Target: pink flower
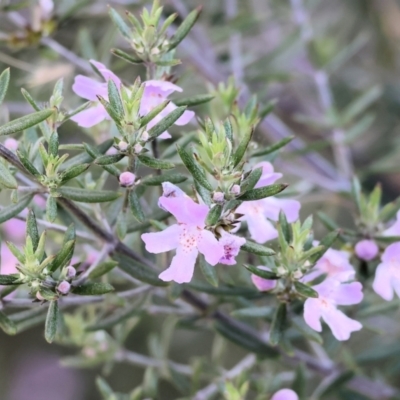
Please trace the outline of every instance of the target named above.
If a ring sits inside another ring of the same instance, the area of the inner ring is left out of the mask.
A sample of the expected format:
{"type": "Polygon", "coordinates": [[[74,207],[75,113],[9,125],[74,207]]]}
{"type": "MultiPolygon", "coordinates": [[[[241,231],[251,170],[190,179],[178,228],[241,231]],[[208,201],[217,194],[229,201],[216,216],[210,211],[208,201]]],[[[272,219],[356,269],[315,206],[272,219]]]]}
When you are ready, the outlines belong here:
{"type": "Polygon", "coordinates": [[[91,64],[96,68],[103,77],[106,82],[99,82],[91,78],[81,75],[76,76],[72,89],[77,95],[85,99],[95,102],[93,106],[82,111],[71,118],[74,121],[80,126],[87,128],[91,127],[105,120],[111,120],[105,109],[98,100],[97,96],[99,95],[108,100],[108,93],[107,84],[108,80],[112,79],[118,88],[121,86],[121,81],[114,73],[109,70],[101,63],[94,60],[90,60],[91,64]]]}
{"type": "MultiPolygon", "coordinates": [[[[252,274],[251,279],[253,283],[259,291],[267,291],[271,290],[275,288],[277,284],[277,280],[271,280],[262,278],[256,275],[252,274]]],[[[263,266],[258,266],[257,268],[262,270],[271,271],[271,269],[267,267],[263,266]]]]}
{"type": "MultiPolygon", "coordinates": [[[[14,242],[21,242],[24,240],[25,236],[25,232],[26,224],[25,222],[21,220],[16,218],[12,218],[2,224],[2,227],[8,239],[9,239],[14,242]]],[[[25,216],[26,214],[26,209],[24,213],[20,213],[25,216]]]]}
{"type": "Polygon", "coordinates": [[[240,248],[246,241],[245,239],[229,233],[224,233],[218,242],[223,246],[224,251],[224,255],[219,261],[219,263],[228,265],[232,265],[236,264],[235,257],[239,254],[240,248]]]}
{"type": "Polygon", "coordinates": [[[173,258],[170,267],[159,275],[160,279],[166,281],[174,281],[178,283],[190,282],[193,276],[196,260],[199,252],[203,254],[207,262],[212,265],[216,265],[225,255],[224,249],[215,237],[213,233],[205,229],[205,219],[209,210],[207,206],[196,203],[189,197],[184,194],[180,189],[171,183],[163,184],[166,194],[159,199],[159,206],[174,215],[178,223],[167,228],[161,232],[141,234],[142,239],[145,243],[146,250],[152,253],[160,253],[176,249],[176,254],[173,258]]]}
{"type": "Polygon", "coordinates": [[[375,241],[371,240],[363,240],[358,242],[355,246],[355,252],[358,257],[359,258],[366,261],[369,261],[375,258],[379,252],[379,249],[375,241]]]}
{"type": "MultiPolygon", "coordinates": [[[[169,95],[176,91],[182,92],[182,88],[170,82],[161,80],[150,80],[144,82],[145,88],[140,107],[140,115],[144,116],[167,99],[169,95]]],[[[166,108],[148,123],[147,130],[151,129],[155,125],[163,118],[165,117],[178,107],[173,103],[171,101],[166,108]]],[[[179,119],[174,123],[179,126],[186,125],[194,117],[195,113],[192,111],[185,111],[179,119]]],[[[159,136],[159,138],[166,139],[172,136],[166,131],[159,136]]]]}
{"type": "Polygon", "coordinates": [[[396,215],[396,220],[394,224],[389,228],[383,232],[383,235],[386,236],[400,236],[400,211],[398,211],[396,215]]]}
{"type": "Polygon", "coordinates": [[[69,293],[71,286],[71,284],[67,281],[63,280],[58,286],[57,289],[60,293],[65,295],[69,293]]]}
{"type": "Polygon", "coordinates": [[[381,261],[376,270],[373,286],[374,291],[384,299],[388,301],[392,300],[395,292],[400,298],[400,242],[396,242],[388,246],[385,250],[382,256],[381,261]]]}
{"type": "MultiPolygon", "coordinates": [[[[332,249],[328,249],[322,257],[318,261],[310,273],[305,276],[301,281],[308,282],[313,280],[322,274],[326,274],[328,278],[333,278],[338,280],[341,282],[345,282],[354,279],[355,271],[353,267],[349,261],[349,253],[343,251],[332,249]]],[[[317,241],[314,245],[318,245],[317,241]]]]}
{"type": "Polygon", "coordinates": [[[304,318],[306,323],[313,329],[319,332],[322,330],[320,319],[322,318],[330,328],[336,339],[342,341],[349,339],[351,332],[360,330],[362,327],[361,323],[348,317],[341,311],[336,308],[339,305],[350,305],[360,303],[363,297],[362,286],[359,282],[355,282],[344,284],[335,279],[327,279],[320,284],[313,287],[319,294],[319,298],[308,298],[304,304],[304,318]]]}
{"type": "MultiPolygon", "coordinates": [[[[288,222],[293,222],[298,219],[300,207],[300,203],[295,200],[283,199],[279,199],[275,197],[269,197],[261,200],[243,202],[237,209],[237,213],[245,215],[241,219],[247,222],[249,231],[252,239],[259,243],[264,243],[277,237],[278,233],[276,229],[269,220],[277,221],[281,210],[286,214],[288,222]]],[[[274,172],[273,167],[269,162],[263,162],[256,165],[254,168],[262,167],[263,171],[262,176],[255,187],[257,188],[269,185],[273,183],[283,175],[274,172]]]]}
{"type": "Polygon", "coordinates": [[[12,138],[7,138],[4,143],[4,146],[9,150],[15,152],[18,148],[19,143],[18,142],[16,139],[12,138]]]}
{"type": "Polygon", "coordinates": [[[270,400],[297,400],[299,399],[298,396],[293,390],[284,388],[286,389],[282,389],[275,393],[270,400]]]}

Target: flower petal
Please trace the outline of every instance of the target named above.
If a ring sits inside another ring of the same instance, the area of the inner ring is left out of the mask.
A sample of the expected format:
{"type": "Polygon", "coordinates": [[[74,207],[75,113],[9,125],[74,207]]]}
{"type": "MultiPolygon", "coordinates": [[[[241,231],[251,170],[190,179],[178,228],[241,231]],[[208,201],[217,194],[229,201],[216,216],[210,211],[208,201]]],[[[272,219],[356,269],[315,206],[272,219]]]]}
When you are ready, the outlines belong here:
{"type": "Polygon", "coordinates": [[[74,83],[72,87],[73,91],[79,96],[85,99],[93,101],[98,101],[97,95],[108,98],[107,91],[107,85],[99,82],[91,78],[81,75],[75,77],[74,83]]]}
{"type": "Polygon", "coordinates": [[[383,235],[386,236],[400,236],[400,211],[398,211],[396,217],[396,222],[389,228],[383,232],[383,235]]]}
{"type": "Polygon", "coordinates": [[[164,209],[173,214],[179,223],[183,223],[191,225],[195,225],[201,228],[204,227],[204,222],[206,217],[208,213],[208,208],[206,205],[202,205],[195,202],[188,196],[184,197],[179,197],[175,198],[162,196],[159,200],[159,206],[164,209]]]}
{"type": "Polygon", "coordinates": [[[267,291],[271,290],[275,288],[277,283],[277,280],[270,280],[262,278],[256,275],[252,274],[251,277],[252,282],[256,287],[259,291],[267,291]]]}
{"type": "Polygon", "coordinates": [[[251,214],[253,215],[246,215],[245,219],[247,222],[249,231],[252,239],[258,243],[264,243],[270,240],[274,239],[278,237],[278,233],[274,226],[265,217],[251,214]]]}
{"type": "Polygon", "coordinates": [[[157,93],[161,94],[165,97],[167,97],[171,94],[176,91],[182,93],[183,89],[177,85],[173,84],[172,82],[161,80],[149,80],[144,82],[145,86],[145,95],[147,91],[148,94],[152,93],[157,93]]]}
{"type": "Polygon", "coordinates": [[[369,261],[375,258],[379,252],[379,250],[378,246],[375,241],[371,240],[360,240],[355,246],[355,252],[360,259],[367,261],[369,261]]]}
{"type": "Polygon", "coordinates": [[[149,233],[145,233],[140,236],[145,243],[146,250],[151,253],[160,253],[169,251],[178,247],[179,245],[179,235],[181,231],[180,225],[176,224],[171,226],[160,232],[149,233]]]}
{"type": "Polygon", "coordinates": [[[390,271],[390,263],[382,262],[377,268],[375,274],[375,278],[373,284],[373,290],[384,299],[388,301],[392,300],[394,295],[392,283],[392,277],[390,271]]]}
{"type": "Polygon", "coordinates": [[[181,126],[185,125],[190,122],[190,121],[195,115],[196,114],[192,111],[186,110],[179,119],[175,121],[175,125],[181,126]]]}
{"type": "Polygon", "coordinates": [[[113,80],[117,87],[118,88],[119,88],[121,84],[121,80],[110,70],[103,64],[99,62],[92,59],[91,58],[90,62],[93,66],[94,65],[106,81],[111,80],[113,80]]]}
{"type": "Polygon", "coordinates": [[[203,254],[207,262],[212,266],[216,265],[225,254],[223,245],[215,238],[214,234],[207,230],[203,230],[201,233],[201,237],[199,241],[197,246],[199,251],[203,254]]]}
{"type": "Polygon", "coordinates": [[[196,248],[194,248],[189,252],[182,249],[182,247],[178,247],[176,254],[173,258],[170,267],[159,275],[159,278],[164,281],[174,281],[178,283],[185,283],[190,282],[193,276],[194,272],[195,263],[197,258],[198,252],[196,248]]]}
{"type": "Polygon", "coordinates": [[[320,301],[317,299],[309,298],[305,301],[304,306],[304,319],[307,324],[314,330],[318,332],[322,332],[322,328],[320,320],[321,316],[321,312],[320,301]]]}
{"type": "Polygon", "coordinates": [[[106,119],[108,120],[110,119],[106,111],[103,106],[99,102],[99,104],[84,110],[70,118],[78,124],[78,125],[85,128],[89,128],[101,122],[106,119]]]}
{"type": "Polygon", "coordinates": [[[282,199],[274,197],[269,197],[262,200],[263,201],[263,205],[265,216],[272,220],[277,221],[279,217],[279,214],[281,210],[284,212],[289,223],[293,222],[297,220],[299,216],[299,212],[301,205],[299,201],[288,199],[282,199]]]}
{"type": "Polygon", "coordinates": [[[274,394],[270,400],[297,400],[299,399],[298,396],[293,390],[284,388],[278,391],[274,394]]]}
{"type": "Polygon", "coordinates": [[[344,341],[349,339],[352,332],[362,329],[362,324],[359,322],[348,317],[341,311],[333,307],[330,307],[322,313],[322,317],[327,324],[330,328],[335,338],[340,341],[344,341]]]}
{"type": "Polygon", "coordinates": [[[385,250],[381,258],[383,263],[389,262],[392,260],[396,260],[396,259],[400,260],[400,242],[396,242],[388,246],[385,250]]]}
{"type": "Polygon", "coordinates": [[[260,178],[255,187],[256,188],[257,188],[273,184],[274,182],[282,177],[282,173],[276,173],[275,174],[273,165],[269,162],[260,162],[253,167],[253,170],[261,167],[262,169],[262,174],[260,178]]]}
{"type": "Polygon", "coordinates": [[[362,287],[361,283],[357,282],[348,283],[340,284],[337,288],[333,294],[332,298],[336,304],[341,305],[350,305],[357,304],[361,302],[363,298],[362,287]]]}

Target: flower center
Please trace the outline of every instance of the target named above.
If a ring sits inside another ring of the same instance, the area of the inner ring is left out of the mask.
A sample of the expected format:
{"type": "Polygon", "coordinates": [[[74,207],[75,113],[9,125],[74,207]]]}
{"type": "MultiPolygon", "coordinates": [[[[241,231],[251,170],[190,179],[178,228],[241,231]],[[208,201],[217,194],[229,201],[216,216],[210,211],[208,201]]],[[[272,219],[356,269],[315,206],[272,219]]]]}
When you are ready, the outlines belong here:
{"type": "Polygon", "coordinates": [[[199,228],[195,228],[189,229],[187,227],[183,227],[183,228],[179,236],[179,242],[183,250],[188,253],[192,251],[195,247],[196,248],[198,243],[201,238],[201,231],[199,228]]]}

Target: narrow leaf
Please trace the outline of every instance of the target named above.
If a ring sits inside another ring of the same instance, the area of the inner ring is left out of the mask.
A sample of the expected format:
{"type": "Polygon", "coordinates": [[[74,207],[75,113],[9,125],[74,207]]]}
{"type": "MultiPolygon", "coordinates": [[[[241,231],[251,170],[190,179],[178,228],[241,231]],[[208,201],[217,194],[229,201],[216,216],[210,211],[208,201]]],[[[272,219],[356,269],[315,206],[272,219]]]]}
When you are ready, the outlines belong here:
{"type": "Polygon", "coordinates": [[[1,73],[0,78],[0,105],[1,105],[4,99],[7,92],[10,78],[10,69],[8,68],[1,73]]]}
{"type": "Polygon", "coordinates": [[[285,146],[289,143],[294,139],[294,136],[290,136],[286,138],[285,138],[278,142],[274,144],[263,149],[257,151],[251,154],[251,158],[252,157],[264,156],[272,153],[280,149],[285,146]]]}
{"type": "Polygon", "coordinates": [[[174,100],[174,104],[177,106],[187,106],[187,107],[200,105],[211,101],[216,96],[209,94],[200,94],[202,95],[198,95],[187,98],[185,98],[174,100]]]}
{"type": "Polygon", "coordinates": [[[286,184],[275,184],[263,187],[254,189],[252,189],[239,196],[238,198],[243,201],[250,201],[259,200],[268,197],[273,196],[281,192],[285,189],[286,189],[288,185],[286,184]]]}
{"type": "Polygon", "coordinates": [[[7,317],[4,313],[0,311],[0,327],[6,334],[11,335],[15,335],[17,332],[17,328],[14,322],[7,317]]]}
{"type": "Polygon", "coordinates": [[[52,343],[54,340],[57,333],[58,322],[59,316],[59,312],[58,301],[56,300],[52,300],[54,301],[50,301],[47,315],[45,325],[45,338],[48,343],[52,343]]]}
{"type": "Polygon", "coordinates": [[[95,282],[88,282],[80,286],[74,287],[73,287],[72,291],[74,294],[81,295],[101,295],[109,293],[115,290],[113,286],[107,283],[95,282]]]}
{"type": "Polygon", "coordinates": [[[129,203],[131,211],[134,217],[140,222],[144,222],[145,220],[146,219],[141,206],[140,201],[137,194],[135,190],[131,190],[130,192],[129,190],[129,203]]]}
{"type": "Polygon", "coordinates": [[[15,189],[19,186],[15,178],[6,165],[1,162],[0,163],[0,183],[5,187],[9,189],[15,189]]]}
{"type": "Polygon", "coordinates": [[[216,272],[216,268],[210,265],[204,258],[205,257],[200,257],[199,264],[203,275],[208,283],[215,287],[218,287],[218,276],[216,272]]]}
{"type": "Polygon", "coordinates": [[[308,298],[317,298],[319,297],[318,292],[313,289],[309,286],[298,281],[294,281],[294,286],[297,292],[301,295],[308,298]]]}
{"type": "Polygon", "coordinates": [[[262,256],[268,256],[275,255],[275,251],[269,248],[259,244],[253,242],[247,239],[245,244],[241,246],[241,250],[262,256]]]}
{"type": "Polygon", "coordinates": [[[270,335],[270,342],[274,347],[280,342],[283,337],[286,323],[286,316],[287,310],[286,303],[280,303],[276,310],[271,326],[270,335]]]}
{"type": "Polygon", "coordinates": [[[251,265],[244,265],[245,268],[251,272],[251,273],[264,279],[270,280],[274,280],[279,279],[281,278],[275,273],[267,270],[262,270],[258,268],[251,265]]]}
{"type": "Polygon", "coordinates": [[[154,139],[170,128],[181,116],[185,111],[187,107],[179,107],[170,113],[154,126],[148,131],[150,137],[154,139]]]}
{"type": "Polygon", "coordinates": [[[109,202],[114,200],[121,196],[121,193],[117,191],[110,191],[104,190],[104,191],[84,189],[64,186],[58,189],[57,190],[59,194],[68,199],[80,202],[91,203],[109,202]]]}
{"type": "Polygon", "coordinates": [[[82,165],[78,165],[71,167],[65,171],[61,174],[61,183],[63,184],[76,177],[80,175],[87,170],[90,166],[90,164],[80,164],[82,165]]]}
{"type": "Polygon", "coordinates": [[[129,41],[131,40],[132,32],[129,27],[122,18],[113,8],[109,7],[109,14],[112,20],[122,35],[123,36],[129,41]]]}
{"type": "Polygon", "coordinates": [[[141,118],[140,123],[140,127],[144,127],[158,115],[170,104],[170,100],[166,100],[158,105],[159,106],[154,107],[151,111],[141,118]]]}
{"type": "Polygon", "coordinates": [[[168,173],[163,175],[149,176],[142,179],[141,178],[140,184],[148,186],[156,186],[160,185],[165,182],[169,182],[175,184],[181,183],[187,180],[188,178],[184,175],[177,173],[168,173]]]}
{"type": "Polygon", "coordinates": [[[0,127],[0,136],[13,134],[24,130],[28,128],[36,125],[45,120],[49,117],[54,113],[54,109],[49,109],[41,111],[35,113],[24,116],[17,119],[9,122],[0,127]]]}
{"type": "Polygon", "coordinates": [[[33,197],[33,195],[32,194],[28,194],[19,200],[17,204],[12,204],[1,209],[0,212],[0,223],[2,223],[14,217],[19,214],[22,210],[26,208],[31,201],[33,197]]]}
{"type": "Polygon", "coordinates": [[[135,64],[139,64],[144,63],[142,62],[144,61],[139,58],[125,52],[119,49],[111,49],[111,53],[116,56],[130,63],[135,64]]]}
{"type": "Polygon", "coordinates": [[[118,265],[118,263],[114,261],[106,261],[102,263],[101,263],[89,274],[89,278],[93,280],[105,275],[112,270],[118,265]]]}
{"type": "Polygon", "coordinates": [[[138,158],[142,164],[154,169],[170,169],[175,167],[176,166],[172,163],[168,161],[160,160],[143,154],[138,156],[138,158]]]}
{"type": "Polygon", "coordinates": [[[33,249],[35,252],[37,248],[38,247],[39,241],[40,238],[37,224],[35,215],[33,210],[31,209],[30,208],[26,221],[26,235],[29,235],[32,241],[33,249]]]}
{"type": "Polygon", "coordinates": [[[223,210],[223,206],[218,204],[217,204],[213,206],[208,213],[206,219],[206,225],[212,226],[216,224],[219,220],[221,216],[223,210]]]}

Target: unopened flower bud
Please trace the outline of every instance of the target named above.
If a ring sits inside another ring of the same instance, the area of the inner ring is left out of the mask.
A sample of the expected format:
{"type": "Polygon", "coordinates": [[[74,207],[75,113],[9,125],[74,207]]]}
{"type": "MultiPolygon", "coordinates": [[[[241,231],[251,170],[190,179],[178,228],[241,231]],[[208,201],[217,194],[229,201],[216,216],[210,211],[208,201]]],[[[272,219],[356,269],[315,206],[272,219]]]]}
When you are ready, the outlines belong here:
{"type": "Polygon", "coordinates": [[[151,54],[154,55],[158,55],[160,52],[161,51],[157,48],[153,48],[151,51],[151,54]]]}
{"type": "Polygon", "coordinates": [[[143,147],[143,146],[138,143],[134,146],[134,150],[136,154],[140,153],[142,151],[143,147]]]}
{"type": "Polygon", "coordinates": [[[162,44],[163,47],[166,47],[170,44],[168,40],[164,40],[162,44]]]}
{"type": "Polygon", "coordinates": [[[355,247],[355,252],[358,257],[363,260],[368,261],[369,261],[375,258],[379,252],[379,249],[377,244],[372,240],[363,240],[359,242],[358,242],[355,247]]]}
{"type": "Polygon", "coordinates": [[[240,194],[240,186],[236,184],[232,186],[231,191],[232,194],[236,195],[240,194]]]}
{"type": "Polygon", "coordinates": [[[214,202],[219,203],[223,202],[224,198],[224,193],[220,192],[214,192],[213,197],[214,202]]]}
{"type": "Polygon", "coordinates": [[[280,276],[285,276],[287,273],[286,269],[282,266],[281,266],[277,268],[277,274],[280,276]]]}
{"type": "Polygon", "coordinates": [[[127,143],[124,141],[120,141],[118,145],[119,149],[122,151],[126,151],[128,147],[128,143],[127,143]]]}
{"type": "Polygon", "coordinates": [[[18,147],[18,141],[13,138],[7,138],[4,143],[4,145],[7,149],[12,151],[16,151],[18,147]]]}
{"type": "Polygon", "coordinates": [[[36,294],[36,298],[41,301],[42,301],[46,300],[44,298],[40,293],[41,292],[37,292],[36,294]]]}
{"type": "Polygon", "coordinates": [[[300,271],[298,270],[293,273],[293,277],[296,279],[300,279],[303,275],[304,274],[300,271]]]}
{"type": "Polygon", "coordinates": [[[126,187],[131,186],[134,184],[136,177],[133,173],[126,171],[127,172],[123,172],[119,177],[119,181],[121,186],[126,187]]]}
{"type": "Polygon", "coordinates": [[[109,148],[105,154],[108,155],[114,155],[118,153],[117,149],[113,147],[110,148],[110,150],[109,148]]]}
{"type": "Polygon", "coordinates": [[[66,277],[71,278],[72,278],[76,276],[76,269],[74,267],[70,266],[69,265],[66,269],[66,277]]]}
{"type": "Polygon", "coordinates": [[[71,286],[71,284],[70,283],[66,281],[62,281],[58,286],[57,289],[60,293],[65,295],[69,293],[71,286]]]}
{"type": "Polygon", "coordinates": [[[146,141],[149,139],[149,133],[146,131],[144,131],[141,136],[141,140],[146,141]]]}

